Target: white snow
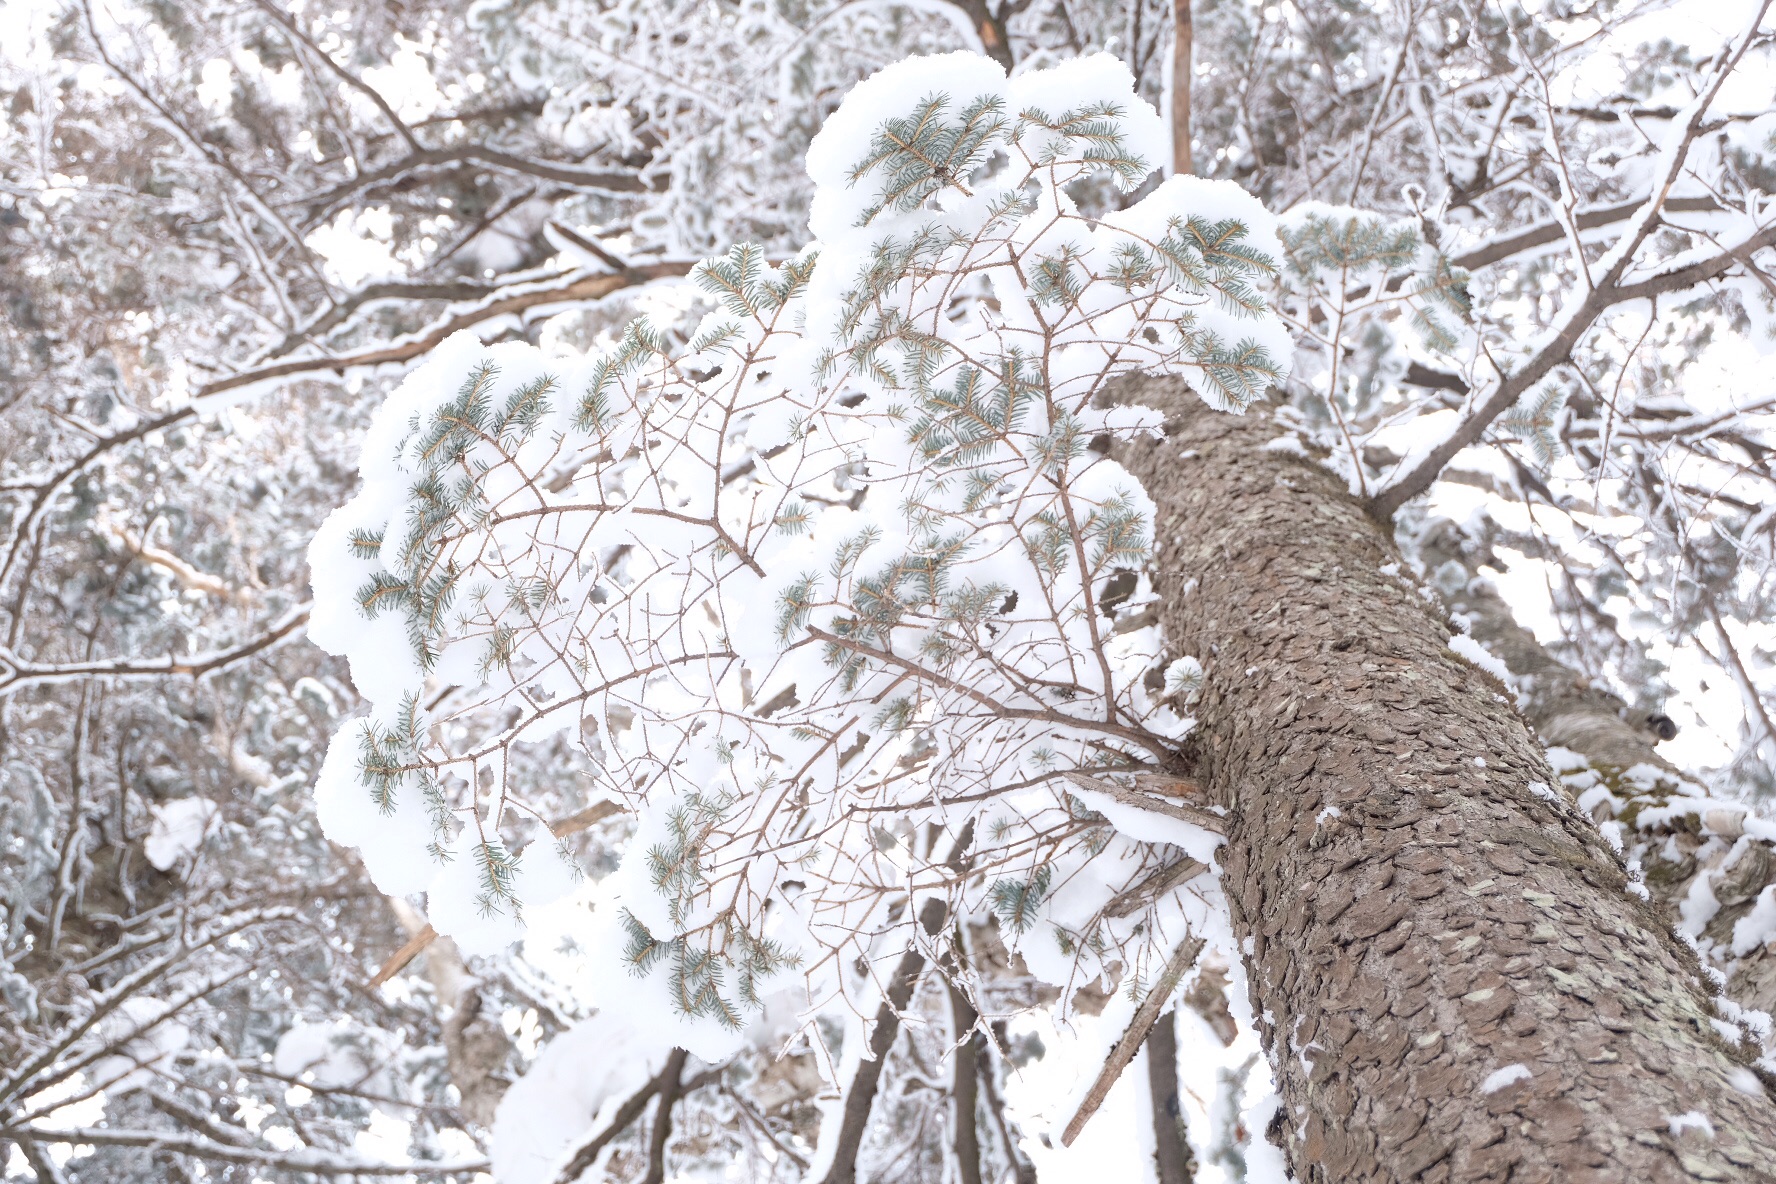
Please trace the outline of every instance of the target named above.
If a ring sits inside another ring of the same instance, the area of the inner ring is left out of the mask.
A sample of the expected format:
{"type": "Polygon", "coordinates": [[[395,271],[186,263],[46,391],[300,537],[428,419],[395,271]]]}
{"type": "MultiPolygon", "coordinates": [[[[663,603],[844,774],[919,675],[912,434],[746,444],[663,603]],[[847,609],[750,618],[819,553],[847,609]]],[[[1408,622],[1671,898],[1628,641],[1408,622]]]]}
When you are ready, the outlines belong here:
{"type": "Polygon", "coordinates": [[[1776,941],[1776,885],[1767,885],[1759,894],[1751,911],[1735,923],[1732,939],[1732,952],[1735,957],[1743,957],[1763,945],[1776,941]]]}
{"type": "Polygon", "coordinates": [[[1727,1077],[1729,1084],[1738,1092],[1756,1098],[1765,1097],[1764,1087],[1756,1074],[1744,1066],[1735,1066],[1728,1070],[1727,1077]]]}
{"type": "Polygon", "coordinates": [[[1495,1070],[1482,1081],[1480,1088],[1482,1093],[1489,1095],[1498,1092],[1519,1081],[1532,1079],[1531,1069],[1521,1063],[1515,1063],[1495,1070]]]}
{"type": "Polygon", "coordinates": [[[153,819],[143,852],[154,867],[163,872],[169,871],[182,860],[196,852],[212,832],[219,814],[219,806],[206,798],[190,797],[157,804],[151,811],[153,819]]]}
{"type": "Polygon", "coordinates": [[[1470,636],[1463,634],[1455,634],[1449,639],[1448,648],[1479,668],[1492,675],[1500,681],[1509,685],[1511,677],[1508,667],[1500,660],[1492,655],[1470,636]]]}
{"type": "Polygon", "coordinates": [[[1682,1114],[1666,1116],[1670,1131],[1674,1138],[1680,1136],[1684,1131],[1693,1129],[1702,1131],[1711,1139],[1715,1133],[1713,1124],[1706,1114],[1700,1111],[1690,1111],[1682,1114]]]}
{"type": "Polygon", "coordinates": [[[499,1104],[491,1134],[491,1155],[495,1179],[501,1184],[547,1184],[557,1178],[559,1162],[581,1141],[607,1126],[611,1113],[661,1069],[672,1045],[641,1028],[609,1014],[600,1013],[578,1023],[548,1043],[523,1076],[510,1087],[499,1104]]]}

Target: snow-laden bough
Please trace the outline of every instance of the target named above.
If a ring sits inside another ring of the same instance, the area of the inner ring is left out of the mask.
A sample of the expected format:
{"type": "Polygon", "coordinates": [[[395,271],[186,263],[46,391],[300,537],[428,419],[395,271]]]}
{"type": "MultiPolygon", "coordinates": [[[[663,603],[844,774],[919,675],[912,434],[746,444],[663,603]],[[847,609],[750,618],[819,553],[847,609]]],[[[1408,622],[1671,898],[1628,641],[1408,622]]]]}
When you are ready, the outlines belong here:
{"type": "Polygon", "coordinates": [[[1035,973],[1060,985],[1152,976],[1191,927],[1210,927],[1210,878],[1180,888],[1159,873],[1187,858],[1212,865],[1217,835],[1178,817],[1128,806],[1131,776],[1171,771],[1200,664],[1167,650],[1148,616],[1153,503],[1102,446],[1111,437],[1159,430],[1159,416],[1110,398],[1115,377],[1134,371],[1179,375],[1216,408],[1241,410],[1281,374],[1290,338],[1259,292],[1281,257],[1272,217],[1234,184],[1174,176],[1120,212],[1084,216],[1067,187],[1097,174],[1132,192],[1165,155],[1168,130],[1115,59],[1103,54],[1009,79],[990,60],[959,54],[900,62],[855,88],[809,149],[814,244],[777,267],[743,244],[693,273],[716,307],[685,344],[639,320],[609,349],[578,359],[457,334],[389,396],[364,441],[361,492],[329,518],[312,545],[315,642],[346,658],[370,711],[335,737],[316,789],[321,822],[391,894],[426,890],[431,923],[472,953],[495,951],[523,933],[523,910],[571,890],[576,872],[509,758],[515,746],[565,734],[591,753],[602,789],[637,818],[602,916],[627,968],[677,1019],[685,1047],[706,1051],[744,1024],[766,978],[798,969],[812,1008],[875,1005],[857,956],[932,940],[914,925],[909,894],[940,894],[955,917],[992,915],[1035,973]]]}

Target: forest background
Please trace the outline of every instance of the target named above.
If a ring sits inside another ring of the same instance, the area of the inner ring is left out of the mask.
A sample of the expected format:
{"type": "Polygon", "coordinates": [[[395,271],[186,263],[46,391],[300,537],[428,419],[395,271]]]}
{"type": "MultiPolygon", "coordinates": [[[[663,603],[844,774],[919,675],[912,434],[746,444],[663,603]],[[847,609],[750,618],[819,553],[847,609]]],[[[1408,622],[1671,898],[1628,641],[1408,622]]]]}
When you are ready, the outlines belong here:
{"type": "MultiPolygon", "coordinates": [[[[1100,179],[1077,188],[1083,209],[1119,210],[1174,173],[1234,181],[1281,218],[1288,257],[1267,294],[1295,336],[1293,367],[1260,408],[1271,460],[1315,467],[1394,536],[1404,581],[1452,616],[1451,652],[1506,684],[1582,810],[1719,984],[1747,1066],[1769,1073],[1767,1012],[1775,1004],[1776,584],[1771,193],[1776,193],[1776,25],[1757,3],[1149,0],[628,0],[319,4],[11,0],[0,12],[0,1129],[6,1177],[49,1181],[333,1178],[608,1179],[833,1179],[832,1117],[852,1084],[776,1014],[731,1058],[706,1064],[601,1019],[594,981],[613,953],[583,945],[586,915],[630,841],[634,812],[612,807],[585,748],[561,736],[520,756],[586,883],[560,904],[532,911],[522,945],[481,957],[431,933],[421,897],[386,894],[318,823],[312,790],[331,736],[363,707],[345,663],[310,642],[308,545],[328,514],[355,494],[365,429],[388,393],[455,331],[565,357],[611,348],[638,314],[682,347],[716,302],[691,276],[699,260],[747,241],[782,263],[808,244],[808,144],[855,83],[906,57],[971,49],[1019,76],[1105,50],[1174,131],[1169,155],[1129,194],[1100,179]]],[[[1274,1179],[1304,1153],[1281,1121],[1295,1048],[1266,1028],[1236,947],[1203,957],[1159,1031],[1070,1148],[1059,1135],[1123,1027],[1109,982],[1057,1024],[1051,992],[1000,939],[1005,912],[983,906],[971,944],[972,1001],[919,978],[850,1168],[860,1179],[1072,1179],[1117,1169],[1162,1180],[1274,1179]]]]}

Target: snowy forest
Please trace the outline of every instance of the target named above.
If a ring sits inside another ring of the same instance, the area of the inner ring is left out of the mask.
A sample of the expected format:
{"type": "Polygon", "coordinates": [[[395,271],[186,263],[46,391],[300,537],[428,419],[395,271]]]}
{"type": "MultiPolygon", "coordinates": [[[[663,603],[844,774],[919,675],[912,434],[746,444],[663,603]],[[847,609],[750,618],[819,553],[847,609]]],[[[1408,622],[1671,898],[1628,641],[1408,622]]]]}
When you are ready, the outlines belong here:
{"type": "Polygon", "coordinates": [[[7,0],[0,1],[0,1180],[57,1184],[378,1180],[498,1184],[1277,1184],[1776,1181],[1776,10],[1762,0],[7,0]]]}

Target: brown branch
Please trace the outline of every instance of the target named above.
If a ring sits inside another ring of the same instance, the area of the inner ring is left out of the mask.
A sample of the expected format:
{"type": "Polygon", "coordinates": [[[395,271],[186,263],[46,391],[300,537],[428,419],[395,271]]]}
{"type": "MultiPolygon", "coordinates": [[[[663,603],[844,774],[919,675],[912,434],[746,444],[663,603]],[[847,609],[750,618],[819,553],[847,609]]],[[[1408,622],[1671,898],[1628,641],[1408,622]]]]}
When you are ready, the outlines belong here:
{"type": "Polygon", "coordinates": [[[1103,916],[1113,919],[1124,918],[1207,871],[1209,866],[1192,858],[1186,857],[1153,873],[1132,887],[1112,899],[1103,909],[1103,916]]]}
{"type": "Polygon", "coordinates": [[[1124,805],[1165,815],[1219,835],[1226,835],[1227,824],[1224,818],[1201,807],[1142,794],[1076,771],[1061,773],[1063,778],[1086,790],[1104,794],[1124,805]]]}
{"type": "Polygon", "coordinates": [[[980,1035],[975,1029],[979,1019],[978,1013],[958,986],[953,981],[948,985],[954,1028],[959,1041],[954,1051],[952,1102],[954,1117],[954,1148],[960,1184],[982,1184],[979,1136],[977,1123],[980,1035]]]}
{"type": "Polygon", "coordinates": [[[364,305],[383,301],[410,300],[462,301],[483,298],[498,290],[498,285],[468,280],[452,280],[439,282],[388,281],[369,284],[332,303],[328,309],[286,336],[271,352],[272,356],[287,354],[304,343],[339,326],[364,305]]]}
{"type": "Polygon", "coordinates": [[[649,1159],[644,1184],[665,1184],[666,1150],[672,1128],[672,1109],[681,1095],[683,1070],[688,1054],[683,1048],[673,1048],[660,1075],[659,1096],[649,1142],[649,1159]]]}
{"type": "MultiPolygon", "coordinates": [[[[902,956],[891,978],[886,995],[878,1010],[869,1043],[869,1056],[860,1062],[849,1089],[845,1091],[843,1115],[837,1136],[834,1157],[822,1184],[855,1184],[856,1162],[878,1087],[884,1061],[898,1034],[901,1013],[907,1007],[925,964],[925,956],[915,942],[902,956]]],[[[925,902],[918,915],[918,922],[928,936],[935,937],[944,927],[948,918],[947,902],[935,896],[925,902]]],[[[945,864],[958,871],[973,839],[973,820],[969,821],[960,833],[945,864]]]]}
{"type": "Polygon", "coordinates": [[[1736,265],[1750,266],[1751,257],[1761,250],[1776,246],[1776,222],[1734,245],[1704,260],[1658,272],[1632,283],[1618,285],[1615,290],[1618,302],[1647,299],[1688,289],[1720,277],[1736,265]]]}
{"type": "Polygon", "coordinates": [[[1193,25],[1192,0],[1173,0],[1173,23],[1171,129],[1173,152],[1173,175],[1186,176],[1193,173],[1191,91],[1193,76],[1193,25]]]}
{"type": "Polygon", "coordinates": [[[381,1163],[318,1150],[280,1151],[231,1145],[176,1132],[121,1128],[74,1127],[61,1129],[30,1126],[19,1129],[0,1127],[0,1136],[20,1141],[29,1140],[54,1143],[139,1148],[192,1155],[199,1158],[330,1176],[443,1176],[466,1175],[491,1170],[488,1160],[438,1161],[414,1161],[403,1163],[381,1163]]]}
{"type": "Polygon", "coordinates": [[[1188,935],[1176,949],[1167,965],[1136,1012],[1123,1036],[1112,1050],[1100,1072],[1062,1136],[1063,1146],[1071,1146],[1088,1121],[1097,1111],[1118,1079],[1154,1026],[1184,974],[1195,961],[1204,944],[1200,938],[1188,935]]]}
{"type": "Polygon", "coordinates": [[[550,831],[558,840],[583,831],[608,818],[624,812],[624,807],[616,802],[605,800],[594,804],[568,817],[558,820],[550,825],[550,831]]]}
{"type": "MultiPolygon", "coordinates": [[[[1537,224],[1516,233],[1489,241],[1458,256],[1451,257],[1451,264],[1471,271],[1502,262],[1522,253],[1559,242],[1567,233],[1563,223],[1556,220],[1537,224]]],[[[1628,219],[1644,204],[1644,198],[1615,205],[1580,211],[1573,218],[1580,231],[1598,229],[1628,219]]],[[[1721,210],[1723,206],[1712,196],[1670,197],[1661,207],[1665,213],[1712,212],[1721,210]]]]}
{"type": "Polygon", "coordinates": [[[979,37],[985,53],[1009,72],[1015,64],[1005,23],[1007,12],[1003,7],[995,14],[988,0],[948,0],[964,13],[979,37]]]}
{"type": "Polygon", "coordinates": [[[371,989],[375,989],[391,979],[403,969],[436,939],[437,933],[434,927],[428,923],[393,954],[371,978],[366,985],[371,989]]]}
{"type": "Polygon", "coordinates": [[[304,374],[330,372],[341,373],[348,369],[409,361],[425,353],[456,332],[497,317],[513,315],[535,307],[568,302],[598,300],[624,288],[688,274],[695,264],[685,260],[642,264],[617,274],[579,275],[568,282],[553,286],[533,287],[495,298],[445,318],[417,333],[380,348],[347,355],[295,359],[240,372],[204,385],[197,391],[197,399],[205,399],[262,382],[304,374]]]}
{"type": "Polygon", "coordinates": [[[605,1147],[640,1117],[650,1100],[662,1087],[665,1077],[665,1070],[653,1077],[619,1107],[606,1128],[576,1150],[556,1178],[555,1184],[575,1184],[586,1171],[592,1167],[605,1147]]]}

